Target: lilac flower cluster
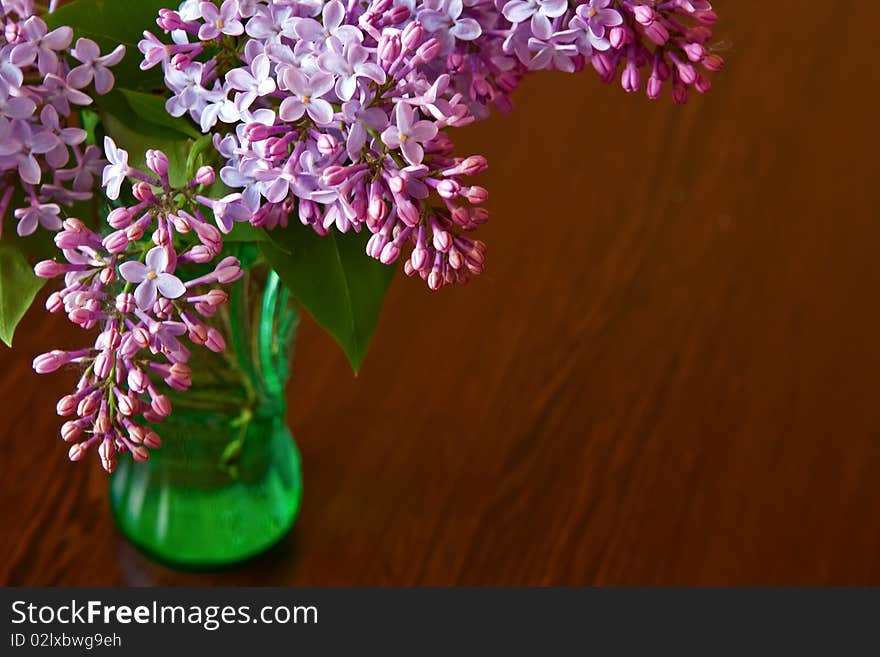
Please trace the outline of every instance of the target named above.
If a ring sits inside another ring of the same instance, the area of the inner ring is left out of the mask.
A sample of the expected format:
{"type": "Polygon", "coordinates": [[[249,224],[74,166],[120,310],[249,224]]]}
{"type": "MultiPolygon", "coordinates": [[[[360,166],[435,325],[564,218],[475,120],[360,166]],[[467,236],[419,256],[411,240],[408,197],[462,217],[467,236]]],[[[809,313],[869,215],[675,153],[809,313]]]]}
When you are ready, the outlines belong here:
{"type": "Polygon", "coordinates": [[[102,57],[96,42],[80,37],[72,48],[73,32],[70,27],[60,27],[50,31],[44,21],[35,14],[33,0],[1,0],[0,5],[0,21],[3,29],[0,33],[0,237],[2,234],[3,220],[17,188],[24,192],[23,206],[14,211],[19,236],[33,234],[39,225],[50,230],[60,230],[62,222],[60,206],[91,198],[96,178],[104,166],[98,147],[82,145],[87,136],[85,131],[75,125],[72,109],[92,104],[92,99],[85,91],[92,83],[97,94],[105,94],[114,86],[114,78],[109,68],[122,60],[125,50],[122,45],[102,57]]]}
{"type": "Polygon", "coordinates": [[[547,0],[373,0],[368,2],[297,0],[223,0],[222,4],[185,0],[176,11],[163,9],[156,23],[172,37],[169,45],[147,31],[140,45],[144,70],[161,63],[171,93],[166,109],[174,116],[190,115],[205,132],[213,131],[215,145],[225,162],[220,178],[236,191],[214,205],[226,231],[238,220],[269,228],[286,225],[290,214],[323,235],[332,229],[371,232],[366,253],[390,265],[408,248],[405,273],[422,277],[433,290],[482,272],[485,244],[465,236],[488,219],[486,190],[465,180],[488,166],[482,156],[456,157],[447,130],[486,116],[490,106],[510,107],[510,95],[527,72],[540,69],[581,70],[588,60],[607,82],[619,75],[627,92],[639,88],[643,70],[649,69],[648,96],[655,99],[669,80],[675,101],[684,102],[689,88],[706,91],[710,82],[695,66],[717,71],[722,62],[707,46],[715,16],[707,0],[590,0],[586,2],[547,0]]]}
{"type": "Polygon", "coordinates": [[[64,312],[72,322],[87,330],[100,330],[92,347],[73,351],[51,351],[34,359],[34,370],[45,374],[73,362],[84,370],[74,392],[62,398],[56,406],[60,416],[75,416],[60,429],[63,440],[72,443],[68,458],[79,461],[90,448],[96,446],[103,468],[112,473],[119,452],[129,452],[137,460],[149,459],[149,450],[160,446],[160,438],[143,422],[156,423],[171,413],[171,404],[157,382],[183,392],[191,386],[190,350],[180,338],[187,336],[189,343],[218,352],[226,348],[222,334],[207,322],[227,300],[227,294],[220,286],[237,280],[242,274],[240,263],[234,256],[220,259],[208,273],[186,279],[184,263],[210,263],[218,258],[223,243],[220,231],[199,211],[200,190],[215,181],[214,169],[202,166],[188,185],[178,190],[168,184],[168,157],[161,151],[146,152],[147,173],[128,167],[128,154],[106,137],[105,146],[109,161],[102,174],[109,198],[117,199],[126,177],[133,180],[134,205],[114,208],[106,219],[112,231],[102,237],[77,219],[67,218],[54,239],[66,261],[45,260],[37,264],[34,271],[42,278],[64,277],[64,288],[50,295],[45,306],[51,312],[64,312]]]}

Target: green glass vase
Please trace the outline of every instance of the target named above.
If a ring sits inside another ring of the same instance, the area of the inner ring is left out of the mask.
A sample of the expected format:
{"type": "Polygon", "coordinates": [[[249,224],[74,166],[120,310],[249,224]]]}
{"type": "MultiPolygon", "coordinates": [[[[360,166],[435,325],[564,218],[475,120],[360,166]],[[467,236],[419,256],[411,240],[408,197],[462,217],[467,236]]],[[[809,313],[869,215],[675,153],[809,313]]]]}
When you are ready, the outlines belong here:
{"type": "Polygon", "coordinates": [[[145,463],[122,458],[110,484],[111,509],[118,527],[129,540],[149,556],[165,564],[186,569],[205,569],[233,565],[267,550],[286,535],[294,523],[301,497],[301,474],[298,450],[286,425],[284,389],[288,377],[298,313],[277,275],[266,267],[251,267],[231,286],[229,303],[210,321],[223,332],[228,347],[219,354],[203,348],[192,348],[192,387],[184,393],[169,395],[174,412],[155,428],[164,442],[145,463]]]}

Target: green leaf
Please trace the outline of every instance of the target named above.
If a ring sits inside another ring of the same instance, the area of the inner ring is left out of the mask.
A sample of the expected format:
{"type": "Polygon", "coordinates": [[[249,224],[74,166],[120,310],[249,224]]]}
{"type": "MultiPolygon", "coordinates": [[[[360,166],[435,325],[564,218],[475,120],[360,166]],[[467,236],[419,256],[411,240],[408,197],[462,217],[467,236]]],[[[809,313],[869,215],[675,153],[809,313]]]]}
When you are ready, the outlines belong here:
{"type": "Polygon", "coordinates": [[[76,0],[43,17],[51,29],[65,25],[73,27],[76,37],[85,37],[96,41],[104,54],[121,44],[126,46],[126,55],[121,63],[112,68],[118,85],[148,89],[163,85],[161,67],[143,71],[138,68],[143,56],[136,46],[142,38],[144,29],[158,31],[155,21],[161,8],[177,5],[166,0],[76,0]]]}
{"type": "Polygon", "coordinates": [[[269,240],[260,243],[263,252],[286,286],[320,325],[332,335],[344,350],[356,374],[359,370],[378,321],[384,300],[395,270],[366,255],[365,246],[370,234],[339,234],[332,232],[326,237],[319,236],[312,229],[304,227],[294,219],[288,227],[267,233],[269,240]]]}
{"type": "Polygon", "coordinates": [[[117,88],[135,115],[143,120],[155,125],[171,129],[197,140],[203,136],[194,126],[191,122],[183,118],[177,118],[169,115],[165,107],[166,100],[164,97],[123,88],[117,88]]]}
{"type": "Polygon", "coordinates": [[[11,347],[14,333],[17,326],[28,309],[31,305],[36,294],[45,282],[35,276],[32,268],[25,256],[17,246],[6,242],[0,242],[0,338],[7,346],[11,347]]]}
{"type": "MultiPolygon", "coordinates": [[[[255,227],[247,222],[239,222],[234,224],[231,232],[223,236],[224,242],[264,242],[270,239],[267,233],[261,228],[255,227]]],[[[203,213],[207,216],[211,214],[209,208],[202,208],[203,213]]]]}

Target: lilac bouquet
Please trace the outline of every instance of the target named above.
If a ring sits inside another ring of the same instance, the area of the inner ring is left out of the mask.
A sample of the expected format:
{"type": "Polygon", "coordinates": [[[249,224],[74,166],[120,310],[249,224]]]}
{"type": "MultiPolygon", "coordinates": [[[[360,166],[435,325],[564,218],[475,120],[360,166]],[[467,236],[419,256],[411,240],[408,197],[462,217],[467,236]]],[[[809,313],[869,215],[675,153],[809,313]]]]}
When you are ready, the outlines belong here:
{"type": "Polygon", "coordinates": [[[94,449],[106,471],[113,471],[120,451],[142,461],[162,443],[154,427],[172,412],[167,390],[185,391],[192,384],[191,349],[225,350],[225,335],[210,321],[228,300],[227,286],[242,276],[242,264],[229,245],[253,243],[304,307],[338,340],[358,368],[396,261],[434,290],[478,276],[485,267],[486,245],[472,235],[488,218],[486,189],[473,181],[489,166],[483,155],[456,153],[453,130],[512,106],[512,95],[527,72],[550,69],[576,73],[590,67],[604,80],[657,99],[667,87],[675,103],[710,89],[709,75],[724,64],[709,45],[716,16],[707,0],[188,0],[173,8],[161,0],[110,3],[78,0],[39,16],[32,0],[0,0],[0,170],[0,336],[7,342],[45,279],[63,279],[45,305],[95,336],[90,345],[71,351],[50,350],[34,359],[34,370],[44,374],[73,363],[82,374],[74,390],[56,404],[71,461],[94,449]]]}

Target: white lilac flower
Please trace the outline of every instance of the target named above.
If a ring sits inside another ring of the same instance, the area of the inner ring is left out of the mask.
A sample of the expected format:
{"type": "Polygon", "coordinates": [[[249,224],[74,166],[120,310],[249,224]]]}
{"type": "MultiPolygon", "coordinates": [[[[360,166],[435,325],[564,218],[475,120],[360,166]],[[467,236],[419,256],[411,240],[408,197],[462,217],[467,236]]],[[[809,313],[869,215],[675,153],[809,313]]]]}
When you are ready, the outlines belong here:
{"type": "Polygon", "coordinates": [[[103,169],[102,180],[102,184],[106,189],[106,196],[112,200],[118,199],[122,183],[127,175],[129,170],[128,161],[128,153],[123,149],[117,147],[113,139],[108,136],[104,140],[104,148],[108,163],[103,169]]]}
{"type": "Polygon", "coordinates": [[[425,120],[417,120],[415,110],[405,102],[399,102],[396,107],[395,114],[395,123],[391,125],[382,132],[382,141],[391,148],[400,148],[403,155],[411,165],[421,164],[424,154],[422,144],[436,136],[438,129],[433,122],[425,120]]]}
{"type": "Polygon", "coordinates": [[[147,253],[144,262],[134,261],[128,261],[119,266],[119,270],[122,277],[129,282],[138,284],[134,292],[134,296],[138,307],[142,310],[148,310],[153,306],[159,294],[168,299],[175,299],[183,295],[186,290],[181,280],[169,272],[170,262],[168,252],[164,246],[156,246],[147,253]]]}
{"type": "Polygon", "coordinates": [[[334,87],[334,79],[332,75],[318,73],[308,77],[298,70],[289,67],[285,72],[283,80],[286,89],[292,92],[281,104],[279,108],[279,117],[285,121],[295,121],[307,113],[309,117],[319,125],[329,124],[333,118],[333,109],[330,103],[322,97],[334,87]]]}

